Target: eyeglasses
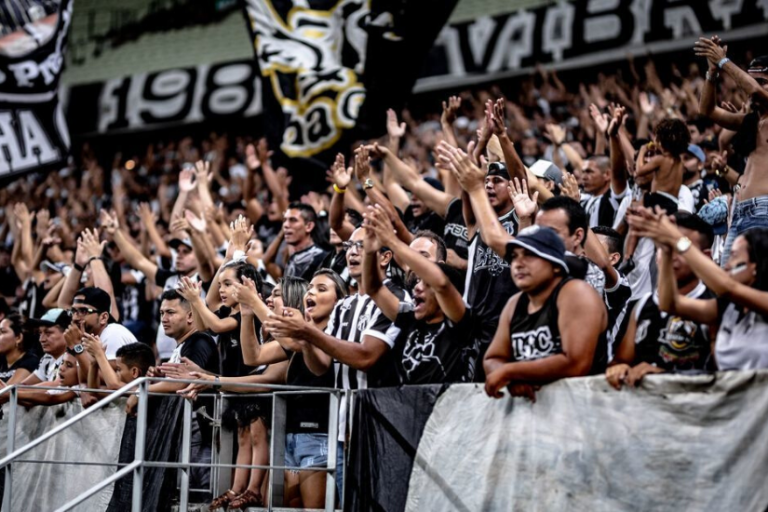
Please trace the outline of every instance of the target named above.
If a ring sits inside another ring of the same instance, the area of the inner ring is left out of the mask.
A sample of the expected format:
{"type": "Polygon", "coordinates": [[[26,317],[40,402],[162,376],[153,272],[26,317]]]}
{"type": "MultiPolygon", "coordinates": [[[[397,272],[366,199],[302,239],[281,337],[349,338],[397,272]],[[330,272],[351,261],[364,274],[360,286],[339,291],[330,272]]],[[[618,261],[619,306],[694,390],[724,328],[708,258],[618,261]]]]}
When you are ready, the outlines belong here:
{"type": "Polygon", "coordinates": [[[69,310],[70,314],[70,315],[74,316],[76,315],[85,316],[89,315],[93,313],[98,313],[99,311],[93,308],[77,307],[78,308],[74,307],[69,310]]]}
{"type": "Polygon", "coordinates": [[[354,246],[358,251],[362,250],[362,249],[364,245],[363,241],[359,241],[353,242],[346,241],[342,243],[342,247],[346,250],[351,250],[354,246]]]}

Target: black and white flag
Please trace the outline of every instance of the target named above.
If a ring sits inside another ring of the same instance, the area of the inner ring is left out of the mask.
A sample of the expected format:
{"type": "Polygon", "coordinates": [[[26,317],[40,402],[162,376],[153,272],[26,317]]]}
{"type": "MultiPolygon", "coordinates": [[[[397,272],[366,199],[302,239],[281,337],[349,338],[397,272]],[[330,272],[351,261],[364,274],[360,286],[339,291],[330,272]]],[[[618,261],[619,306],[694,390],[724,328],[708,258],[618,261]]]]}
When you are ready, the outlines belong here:
{"type": "Polygon", "coordinates": [[[66,160],[69,148],[69,137],[65,121],[58,102],[58,87],[63,65],[68,31],[72,14],[72,0],[0,0],[0,181],[33,171],[42,171],[61,164],[66,160]]]}
{"type": "Polygon", "coordinates": [[[453,8],[457,0],[412,2],[387,0],[245,0],[245,12],[263,82],[263,104],[270,145],[290,160],[289,168],[294,175],[300,174],[302,185],[308,188],[323,186],[325,170],[339,150],[346,151],[354,140],[382,134],[374,132],[385,128],[385,109],[401,107],[412,88],[426,55],[453,8]]]}

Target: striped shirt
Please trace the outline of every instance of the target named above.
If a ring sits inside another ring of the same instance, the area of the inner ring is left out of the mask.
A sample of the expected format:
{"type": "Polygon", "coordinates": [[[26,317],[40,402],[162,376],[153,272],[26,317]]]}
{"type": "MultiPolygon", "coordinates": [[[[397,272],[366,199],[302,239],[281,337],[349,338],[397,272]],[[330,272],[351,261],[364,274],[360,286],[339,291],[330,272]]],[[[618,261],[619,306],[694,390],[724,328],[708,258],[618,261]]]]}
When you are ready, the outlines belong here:
{"type": "MultiPolygon", "coordinates": [[[[357,370],[337,361],[334,363],[337,389],[366,389],[370,387],[382,387],[400,384],[392,351],[401,330],[382,313],[371,297],[367,295],[354,294],[343,299],[336,304],[332,312],[325,333],[338,339],[354,343],[362,343],[364,336],[371,336],[385,342],[390,349],[368,372],[357,370]]],[[[401,302],[411,300],[406,292],[393,284],[389,279],[384,283],[398,298],[401,302]]]]}

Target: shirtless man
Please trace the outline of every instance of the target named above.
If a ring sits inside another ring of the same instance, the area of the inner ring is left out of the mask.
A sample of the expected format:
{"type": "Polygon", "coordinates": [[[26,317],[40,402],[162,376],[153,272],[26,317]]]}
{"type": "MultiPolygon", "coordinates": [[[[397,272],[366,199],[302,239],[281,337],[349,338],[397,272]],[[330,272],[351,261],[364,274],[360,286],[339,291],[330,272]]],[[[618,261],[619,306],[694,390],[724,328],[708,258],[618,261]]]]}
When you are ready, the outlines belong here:
{"type": "MultiPolygon", "coordinates": [[[[697,56],[705,57],[710,65],[700,100],[700,111],[725,129],[737,131],[734,147],[742,157],[747,157],[746,167],[740,182],[739,202],[735,205],[731,224],[725,244],[724,254],[728,255],[734,239],[740,234],[753,227],[768,227],[768,162],[768,54],[752,60],[746,73],[726,57],[727,47],[723,47],[719,38],[715,36],[711,39],[701,38],[695,44],[694,50],[697,56]],[[751,99],[751,109],[750,113],[730,112],[716,106],[716,91],[719,78],[723,73],[728,75],[751,99]]],[[[725,265],[727,257],[720,264],[725,265]]]]}
{"type": "Polygon", "coordinates": [[[660,153],[646,161],[644,157],[649,148],[650,144],[643,146],[640,150],[638,160],[644,163],[637,168],[637,177],[641,178],[652,174],[651,194],[647,194],[644,200],[645,206],[652,208],[656,204],[667,210],[669,214],[677,212],[678,197],[683,180],[683,169],[682,155],[687,151],[690,140],[690,134],[685,123],[677,119],[663,119],[656,127],[654,134],[655,141],[654,146],[660,148],[660,153]]]}

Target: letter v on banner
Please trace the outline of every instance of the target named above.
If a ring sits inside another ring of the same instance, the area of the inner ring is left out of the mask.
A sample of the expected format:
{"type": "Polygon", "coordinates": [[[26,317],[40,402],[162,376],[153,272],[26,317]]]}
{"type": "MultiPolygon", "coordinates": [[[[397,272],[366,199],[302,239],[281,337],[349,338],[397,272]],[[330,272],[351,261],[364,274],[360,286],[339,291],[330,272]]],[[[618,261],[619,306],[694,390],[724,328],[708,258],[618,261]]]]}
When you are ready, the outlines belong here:
{"type": "Polygon", "coordinates": [[[53,169],[64,164],[69,151],[69,135],[58,101],[58,89],[72,13],[72,0],[61,0],[46,2],[30,2],[19,4],[14,0],[0,0],[0,3],[16,3],[16,10],[0,9],[0,21],[3,29],[0,35],[0,184],[30,172],[42,172],[53,169]],[[7,19],[1,13],[27,9],[27,3],[30,11],[26,17],[7,19]]]}
{"type": "Polygon", "coordinates": [[[248,28],[252,36],[263,87],[264,118],[269,120],[265,127],[276,162],[287,166],[295,177],[292,183],[302,191],[325,188],[324,173],[339,151],[347,151],[351,144],[384,128],[386,108],[399,108],[410,93],[427,53],[457,0],[428,0],[404,3],[391,0],[342,0],[338,2],[319,0],[244,0],[244,11],[248,28]]]}

